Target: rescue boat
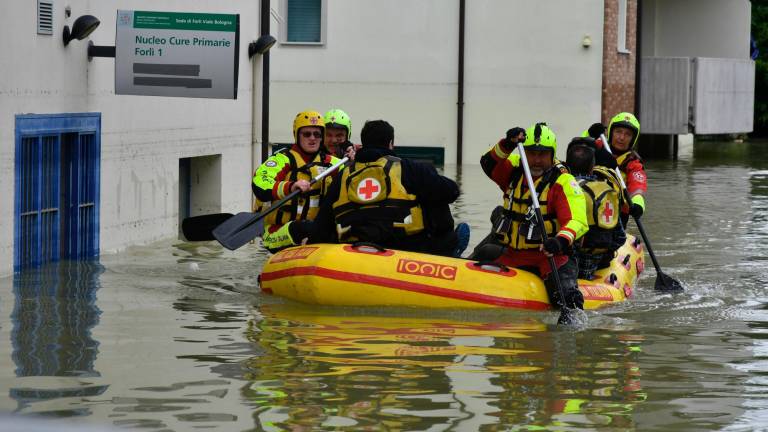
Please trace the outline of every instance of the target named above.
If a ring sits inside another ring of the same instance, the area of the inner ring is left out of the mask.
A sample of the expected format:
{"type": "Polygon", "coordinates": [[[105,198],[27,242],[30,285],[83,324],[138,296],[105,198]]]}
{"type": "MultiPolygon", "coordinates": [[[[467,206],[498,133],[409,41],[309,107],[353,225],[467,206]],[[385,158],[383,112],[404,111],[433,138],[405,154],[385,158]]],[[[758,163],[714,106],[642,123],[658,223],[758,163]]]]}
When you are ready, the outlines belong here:
{"type": "MultiPolygon", "coordinates": [[[[337,306],[398,306],[428,308],[510,308],[532,310],[546,310],[551,308],[543,282],[536,274],[496,264],[382,248],[368,244],[314,244],[289,248],[272,255],[264,265],[259,281],[262,292],[309,304],[337,306]]],[[[612,303],[621,302],[630,297],[639,276],[644,269],[644,247],[638,239],[628,234],[627,239],[608,268],[598,270],[592,280],[579,279],[579,287],[583,294],[585,309],[596,309],[612,303]]]]}

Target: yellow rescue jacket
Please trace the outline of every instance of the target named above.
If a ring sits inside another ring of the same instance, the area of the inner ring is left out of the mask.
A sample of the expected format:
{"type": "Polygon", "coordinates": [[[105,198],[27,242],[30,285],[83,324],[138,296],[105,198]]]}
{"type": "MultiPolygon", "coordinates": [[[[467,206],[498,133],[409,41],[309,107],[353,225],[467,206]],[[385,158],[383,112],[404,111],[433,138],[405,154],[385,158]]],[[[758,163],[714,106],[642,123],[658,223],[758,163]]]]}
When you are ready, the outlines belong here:
{"type": "Polygon", "coordinates": [[[416,195],[408,193],[402,183],[402,170],[401,159],[394,156],[385,156],[371,162],[355,162],[341,173],[339,197],[333,204],[333,211],[340,241],[345,242],[361,240],[373,241],[367,238],[359,238],[353,232],[365,232],[365,227],[372,228],[382,236],[403,237],[421,233],[424,229],[424,222],[422,210],[418,203],[416,195]]]}
{"type": "MultiPolygon", "coordinates": [[[[585,233],[588,228],[584,196],[574,177],[565,171],[561,164],[557,164],[542,176],[534,180],[534,185],[544,221],[544,229],[548,237],[559,235],[567,239],[571,244],[585,233]],[[561,227],[556,215],[550,210],[551,203],[547,202],[550,191],[556,185],[561,188],[571,214],[571,219],[566,225],[561,227]]],[[[501,226],[497,224],[496,229],[502,243],[515,250],[532,249],[538,249],[541,242],[539,232],[530,227],[538,225],[533,208],[533,202],[523,171],[519,166],[519,154],[517,158],[510,158],[513,164],[518,167],[512,177],[509,185],[504,192],[504,203],[506,223],[501,226]]]]}
{"type": "Polygon", "coordinates": [[[615,250],[623,244],[625,239],[624,230],[620,222],[620,213],[621,207],[625,201],[624,195],[615,171],[601,166],[596,166],[591,176],[583,177],[578,177],[579,185],[584,192],[589,230],[584,237],[582,251],[593,253],[602,253],[615,250]]]}
{"type": "MultiPolygon", "coordinates": [[[[301,154],[292,149],[271,155],[254,173],[253,182],[255,186],[264,190],[272,190],[274,199],[270,202],[257,201],[254,206],[254,211],[264,211],[274,202],[281,199],[290,193],[290,185],[299,180],[310,181],[339,160],[322,152],[318,153],[310,163],[305,162],[301,154]]],[[[300,194],[277,210],[267,215],[264,221],[265,229],[273,231],[288,222],[295,220],[314,220],[319,210],[320,198],[324,196],[332,180],[332,176],[327,176],[312,185],[308,193],[300,194]]]]}

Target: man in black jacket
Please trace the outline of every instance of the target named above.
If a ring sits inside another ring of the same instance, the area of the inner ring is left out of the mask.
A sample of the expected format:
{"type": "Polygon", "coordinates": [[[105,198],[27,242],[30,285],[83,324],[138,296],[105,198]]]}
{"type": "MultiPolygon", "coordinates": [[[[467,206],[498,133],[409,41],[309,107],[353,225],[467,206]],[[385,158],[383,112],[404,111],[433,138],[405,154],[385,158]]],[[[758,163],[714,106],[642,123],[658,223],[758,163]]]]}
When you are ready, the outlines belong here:
{"type": "Polygon", "coordinates": [[[332,242],[371,242],[389,248],[458,257],[467,245],[469,237],[469,226],[461,223],[454,232],[454,221],[448,205],[459,197],[459,186],[452,180],[438,174],[433,166],[397,157],[394,151],[394,129],[386,120],[367,121],[361,132],[362,148],[355,154],[355,161],[345,168],[333,182],[322,203],[314,224],[314,230],[309,243],[332,242]]]}

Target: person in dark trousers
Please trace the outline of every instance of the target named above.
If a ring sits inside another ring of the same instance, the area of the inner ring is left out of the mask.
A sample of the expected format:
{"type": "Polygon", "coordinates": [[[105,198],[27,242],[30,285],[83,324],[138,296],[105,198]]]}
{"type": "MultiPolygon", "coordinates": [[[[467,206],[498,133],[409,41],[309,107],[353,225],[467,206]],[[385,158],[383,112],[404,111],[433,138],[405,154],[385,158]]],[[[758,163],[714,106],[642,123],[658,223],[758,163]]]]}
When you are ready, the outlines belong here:
{"type": "Polygon", "coordinates": [[[322,202],[308,243],[351,242],[370,242],[388,248],[447,256],[460,256],[469,241],[469,226],[461,223],[454,231],[454,221],[449,207],[459,196],[459,186],[452,180],[438,174],[432,165],[397,157],[394,151],[394,128],[385,120],[373,120],[365,123],[361,132],[362,147],[356,154],[354,160],[331,185],[327,195],[322,202]]]}

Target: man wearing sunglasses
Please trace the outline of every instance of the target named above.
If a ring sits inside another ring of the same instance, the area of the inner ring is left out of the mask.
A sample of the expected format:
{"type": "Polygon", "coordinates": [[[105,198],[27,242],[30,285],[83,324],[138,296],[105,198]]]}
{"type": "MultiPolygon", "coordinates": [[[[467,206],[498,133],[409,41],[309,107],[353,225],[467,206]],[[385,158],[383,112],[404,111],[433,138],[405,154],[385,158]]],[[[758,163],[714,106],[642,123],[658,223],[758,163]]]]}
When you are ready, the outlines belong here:
{"type": "Polygon", "coordinates": [[[277,153],[268,158],[255,172],[252,183],[252,190],[257,199],[257,205],[254,211],[262,211],[292,192],[298,190],[303,191],[295,198],[267,216],[264,220],[264,232],[262,239],[264,246],[272,252],[300,243],[311,233],[311,222],[318,212],[320,201],[325,194],[335,173],[311,185],[310,180],[340,160],[326,152],[323,142],[325,127],[322,115],[315,111],[306,111],[298,113],[293,124],[294,143],[289,150],[277,153]]]}

